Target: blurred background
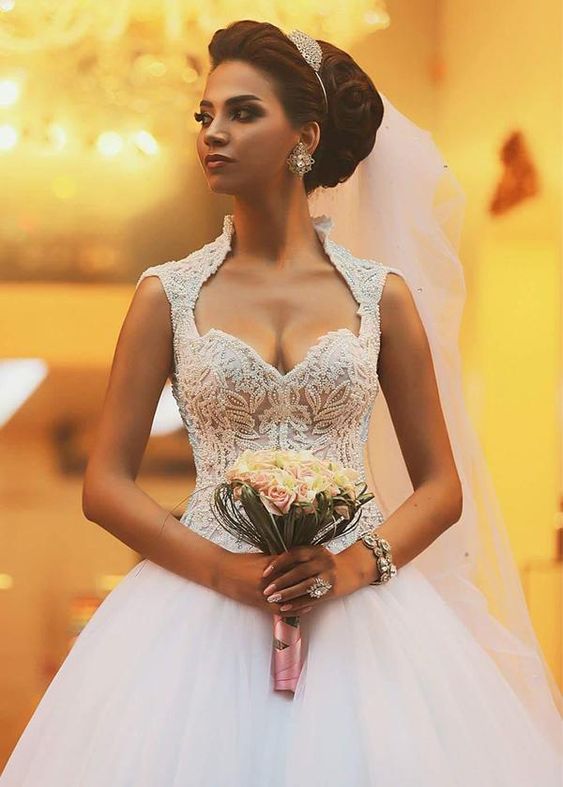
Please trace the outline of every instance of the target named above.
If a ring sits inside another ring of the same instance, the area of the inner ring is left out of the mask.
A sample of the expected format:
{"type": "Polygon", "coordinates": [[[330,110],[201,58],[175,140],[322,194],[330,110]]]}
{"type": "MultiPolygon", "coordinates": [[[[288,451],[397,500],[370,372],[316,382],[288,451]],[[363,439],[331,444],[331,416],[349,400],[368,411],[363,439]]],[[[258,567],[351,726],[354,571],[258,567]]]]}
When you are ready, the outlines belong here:
{"type": "MultiPolygon", "coordinates": [[[[81,515],[81,480],[99,415],[116,340],[140,271],[152,264],[180,258],[217,236],[232,201],[209,190],[194,147],[199,127],[194,119],[208,68],[207,43],[216,29],[242,17],[273,22],[287,31],[295,27],[347,49],[391,101],[418,124],[430,130],[468,197],[461,251],[468,294],[461,339],[466,397],[492,473],[536,630],[557,681],[562,685],[562,520],[563,474],[561,298],[562,286],[562,9],[560,0],[544,0],[540,7],[523,0],[386,0],[317,0],[289,4],[209,0],[203,5],[189,0],[0,0],[0,769],[75,638],[105,596],[141,557],[81,515]]],[[[192,453],[167,386],[161,399],[138,483],[161,504],[176,511],[193,486],[192,453]]]]}

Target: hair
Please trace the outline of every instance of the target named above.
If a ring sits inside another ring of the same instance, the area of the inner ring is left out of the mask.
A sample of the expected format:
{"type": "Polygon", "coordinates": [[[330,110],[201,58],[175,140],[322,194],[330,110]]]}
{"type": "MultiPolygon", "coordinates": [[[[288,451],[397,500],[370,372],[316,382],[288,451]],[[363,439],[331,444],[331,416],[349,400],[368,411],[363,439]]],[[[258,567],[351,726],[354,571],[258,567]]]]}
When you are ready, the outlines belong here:
{"type": "Polygon", "coordinates": [[[255,67],[271,78],[274,89],[291,123],[296,129],[309,120],[318,122],[320,129],[320,140],[313,154],[315,161],[312,168],[303,178],[307,196],[319,187],[329,188],[347,180],[353,173],[360,162],[369,155],[375,143],[377,131],[383,119],[384,107],[382,99],[369,76],[363,71],[349,54],[330,43],[319,39],[323,55],[319,74],[324,84],[328,99],[327,112],[322,88],[315,74],[296,46],[279,27],[267,22],[240,20],[216,31],[208,46],[212,71],[221,63],[228,61],[243,61],[255,67]]]}

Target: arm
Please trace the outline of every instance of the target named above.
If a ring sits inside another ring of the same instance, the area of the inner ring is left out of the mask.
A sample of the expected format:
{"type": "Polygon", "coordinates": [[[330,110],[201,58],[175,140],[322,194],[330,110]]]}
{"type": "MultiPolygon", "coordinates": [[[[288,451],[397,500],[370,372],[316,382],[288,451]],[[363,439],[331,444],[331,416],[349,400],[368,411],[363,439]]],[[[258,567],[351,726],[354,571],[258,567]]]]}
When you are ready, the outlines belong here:
{"type": "MultiPolygon", "coordinates": [[[[442,409],[428,340],[413,298],[407,284],[400,275],[388,271],[380,302],[381,346],[378,368],[381,384],[414,491],[377,529],[377,533],[389,541],[395,565],[399,568],[414,558],[460,518],[462,510],[462,487],[457,471],[442,409]]],[[[337,554],[345,584],[353,588],[363,587],[377,578],[377,565],[373,554],[360,541],[337,554]]]]}
{"type": "Polygon", "coordinates": [[[158,400],[173,365],[172,332],[169,303],[160,280],[149,275],[137,287],[119,335],[95,443],[89,457],[83,484],[82,506],[85,518],[98,524],[128,546],[165,568],[200,584],[215,588],[218,577],[218,563],[225,550],[186,527],[137,486],[136,479],[148,440],[158,400]]]}

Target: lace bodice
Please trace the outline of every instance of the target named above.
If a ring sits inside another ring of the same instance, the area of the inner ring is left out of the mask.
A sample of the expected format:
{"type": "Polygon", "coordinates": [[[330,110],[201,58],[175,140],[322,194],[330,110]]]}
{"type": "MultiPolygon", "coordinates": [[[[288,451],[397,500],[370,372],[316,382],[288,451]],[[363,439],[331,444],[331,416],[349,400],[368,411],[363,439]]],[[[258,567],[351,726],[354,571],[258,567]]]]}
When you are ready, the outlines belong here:
{"type": "MultiPolygon", "coordinates": [[[[379,388],[377,369],[380,341],[379,301],[389,268],[372,260],[358,258],[329,238],[332,220],[324,215],[312,218],[313,224],[327,255],[348,284],[357,303],[360,326],[358,336],[346,327],[327,332],[310,347],[302,361],[285,374],[262,358],[255,349],[239,338],[214,327],[201,336],[194,321],[194,308],[200,289],[207,278],[217,271],[231,249],[234,228],[233,215],[224,216],[222,232],[218,237],[184,258],[149,267],[140,274],[137,284],[147,276],[158,276],[170,304],[174,349],[172,389],[193,450],[196,473],[195,489],[180,520],[202,535],[232,551],[258,551],[226,532],[214,518],[210,508],[213,488],[224,479],[224,471],[244,449],[308,449],[320,457],[334,457],[344,464],[356,468],[365,479],[363,455],[371,413],[379,388]]],[[[334,539],[326,545],[331,551],[338,552],[353,542],[361,530],[376,528],[385,517],[372,499],[363,508],[356,530],[334,539]]]]}

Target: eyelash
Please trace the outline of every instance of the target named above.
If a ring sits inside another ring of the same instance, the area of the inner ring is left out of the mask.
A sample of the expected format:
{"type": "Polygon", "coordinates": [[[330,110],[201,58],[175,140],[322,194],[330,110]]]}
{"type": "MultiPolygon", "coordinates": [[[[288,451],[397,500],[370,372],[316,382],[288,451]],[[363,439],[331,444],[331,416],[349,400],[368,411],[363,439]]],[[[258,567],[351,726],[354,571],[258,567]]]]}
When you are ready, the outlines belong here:
{"type": "MultiPolygon", "coordinates": [[[[204,113],[194,112],[194,117],[197,122],[202,124],[202,127],[206,127],[202,122],[204,118],[209,113],[202,112],[204,113]]],[[[250,108],[246,107],[241,107],[233,111],[233,114],[237,114],[238,112],[245,111],[249,113],[251,117],[255,114],[250,108]]]]}

